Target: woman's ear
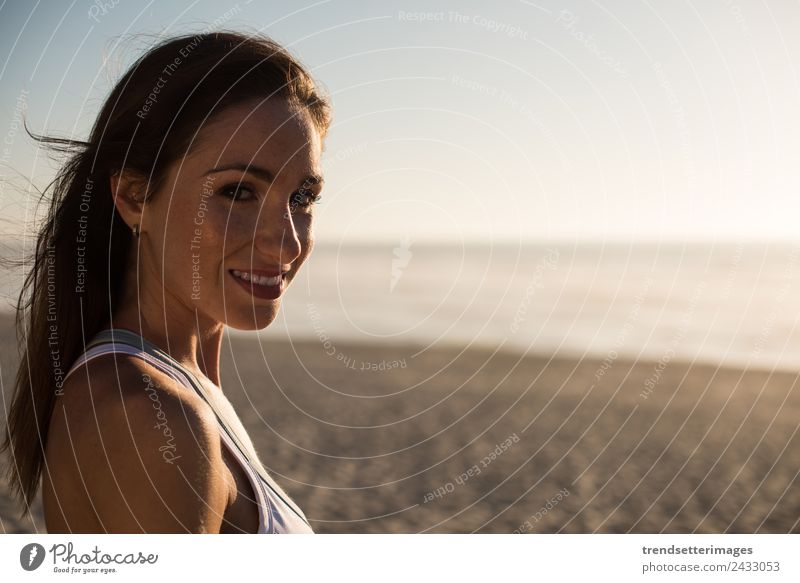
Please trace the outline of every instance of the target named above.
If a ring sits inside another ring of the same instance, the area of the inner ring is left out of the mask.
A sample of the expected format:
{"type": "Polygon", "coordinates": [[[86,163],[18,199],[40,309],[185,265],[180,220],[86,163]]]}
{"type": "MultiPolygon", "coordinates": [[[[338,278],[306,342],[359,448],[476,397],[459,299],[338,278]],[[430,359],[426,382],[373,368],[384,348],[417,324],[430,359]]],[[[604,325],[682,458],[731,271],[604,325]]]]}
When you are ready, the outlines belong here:
{"type": "Polygon", "coordinates": [[[139,225],[139,230],[143,232],[142,225],[143,211],[147,190],[147,181],[137,172],[130,170],[122,170],[113,173],[110,177],[110,183],[111,193],[117,210],[125,223],[133,230],[134,225],[139,225]]]}

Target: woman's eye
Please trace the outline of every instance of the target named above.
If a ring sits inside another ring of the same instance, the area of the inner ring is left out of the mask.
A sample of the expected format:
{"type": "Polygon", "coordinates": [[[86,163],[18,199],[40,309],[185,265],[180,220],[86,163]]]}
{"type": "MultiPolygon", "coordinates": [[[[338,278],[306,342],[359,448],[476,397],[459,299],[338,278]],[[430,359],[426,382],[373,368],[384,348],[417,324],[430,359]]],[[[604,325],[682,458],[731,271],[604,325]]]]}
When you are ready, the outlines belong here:
{"type": "Polygon", "coordinates": [[[240,183],[236,183],[223,187],[218,193],[234,200],[248,200],[254,198],[255,195],[252,189],[240,183]]]}
{"type": "Polygon", "coordinates": [[[315,194],[309,190],[301,189],[293,194],[290,201],[290,208],[293,210],[297,208],[308,208],[321,200],[321,195],[315,194]]]}

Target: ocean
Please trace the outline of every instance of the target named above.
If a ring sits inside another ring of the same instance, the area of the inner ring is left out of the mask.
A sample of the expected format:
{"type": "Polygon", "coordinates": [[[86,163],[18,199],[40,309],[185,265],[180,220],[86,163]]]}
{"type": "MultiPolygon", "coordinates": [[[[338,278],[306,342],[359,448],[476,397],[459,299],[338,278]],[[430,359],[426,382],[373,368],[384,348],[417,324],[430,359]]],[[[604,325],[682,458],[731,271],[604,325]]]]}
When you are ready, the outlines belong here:
{"type": "MultiPolygon", "coordinates": [[[[800,370],[800,245],[756,243],[698,244],[662,244],[432,245],[406,240],[395,244],[317,245],[309,261],[286,292],[278,319],[266,330],[238,334],[296,341],[313,340],[333,355],[338,342],[417,346],[420,351],[432,346],[478,346],[556,357],[700,362],[763,369],[800,370]]],[[[18,274],[4,272],[0,278],[3,310],[11,310],[11,299],[21,280],[18,274]]]]}

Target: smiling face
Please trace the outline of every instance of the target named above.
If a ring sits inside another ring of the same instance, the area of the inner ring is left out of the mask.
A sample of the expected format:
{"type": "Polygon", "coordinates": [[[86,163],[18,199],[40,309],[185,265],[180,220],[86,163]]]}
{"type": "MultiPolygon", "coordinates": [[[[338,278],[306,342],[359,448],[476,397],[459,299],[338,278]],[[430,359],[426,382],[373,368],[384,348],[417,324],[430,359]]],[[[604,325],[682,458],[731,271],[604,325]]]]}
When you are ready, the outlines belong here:
{"type": "Polygon", "coordinates": [[[264,328],[276,318],[281,296],[313,248],[312,218],[314,201],[323,187],[320,168],[321,139],[308,113],[290,106],[283,98],[264,101],[257,100],[230,107],[215,115],[197,136],[188,154],[171,165],[162,188],[147,202],[142,219],[142,235],[139,240],[140,267],[143,271],[142,286],[157,287],[166,318],[182,313],[198,314],[202,319],[224,323],[236,329],[251,330],[264,328]]]}

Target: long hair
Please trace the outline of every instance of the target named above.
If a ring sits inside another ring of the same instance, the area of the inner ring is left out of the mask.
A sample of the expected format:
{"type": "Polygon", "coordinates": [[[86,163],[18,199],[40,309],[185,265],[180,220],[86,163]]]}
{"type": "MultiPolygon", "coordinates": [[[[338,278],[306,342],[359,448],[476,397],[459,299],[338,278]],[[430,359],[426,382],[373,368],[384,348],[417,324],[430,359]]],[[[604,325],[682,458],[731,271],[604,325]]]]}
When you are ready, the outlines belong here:
{"type": "Polygon", "coordinates": [[[120,298],[133,235],[115,209],[109,177],[124,168],[148,177],[148,196],[160,189],[170,164],[184,156],[199,127],[216,112],[253,98],[280,97],[307,111],[323,139],[330,124],[330,104],[301,64],[280,45],[265,37],[225,31],[183,36],[162,42],[141,56],[118,82],[108,96],[86,141],[28,134],[39,143],[69,157],[54,180],[42,193],[45,198],[51,192],[47,214],[39,231],[31,258],[21,264],[29,266],[17,304],[16,329],[22,354],[15,381],[6,434],[0,450],[11,455],[7,470],[12,489],[26,516],[40,483],[50,419],[66,373],[85,348],[85,342],[108,325],[120,298]]]}

